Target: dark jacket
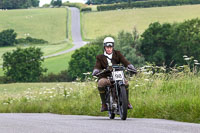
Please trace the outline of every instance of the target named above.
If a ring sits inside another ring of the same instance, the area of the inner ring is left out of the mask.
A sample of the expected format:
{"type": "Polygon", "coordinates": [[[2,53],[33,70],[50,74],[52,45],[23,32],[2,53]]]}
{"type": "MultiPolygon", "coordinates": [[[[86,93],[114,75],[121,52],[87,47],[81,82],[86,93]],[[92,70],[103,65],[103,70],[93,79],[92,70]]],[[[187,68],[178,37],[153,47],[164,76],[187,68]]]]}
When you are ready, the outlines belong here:
{"type": "MultiPolygon", "coordinates": [[[[113,50],[112,61],[111,59],[112,64],[120,64],[120,63],[124,65],[126,67],[131,63],[129,62],[125,59],[125,57],[119,52],[121,51],[113,50]]],[[[100,54],[102,55],[98,55],[96,58],[96,66],[95,64],[94,69],[102,70],[107,68],[108,65],[107,58],[104,54],[100,54]]],[[[98,78],[104,78],[102,77],[106,78],[107,76],[106,74],[102,74],[101,77],[98,78]]]]}

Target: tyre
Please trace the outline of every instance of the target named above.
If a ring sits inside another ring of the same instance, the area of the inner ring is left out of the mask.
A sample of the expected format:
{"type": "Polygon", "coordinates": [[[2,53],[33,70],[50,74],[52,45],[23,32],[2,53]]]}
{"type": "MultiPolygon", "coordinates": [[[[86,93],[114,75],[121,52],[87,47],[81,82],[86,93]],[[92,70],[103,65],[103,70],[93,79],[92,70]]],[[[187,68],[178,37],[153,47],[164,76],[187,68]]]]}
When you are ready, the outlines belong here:
{"type": "Polygon", "coordinates": [[[127,111],[128,103],[126,91],[125,86],[120,86],[120,90],[118,102],[119,102],[119,108],[120,116],[122,120],[126,120],[127,116],[127,111]]]}

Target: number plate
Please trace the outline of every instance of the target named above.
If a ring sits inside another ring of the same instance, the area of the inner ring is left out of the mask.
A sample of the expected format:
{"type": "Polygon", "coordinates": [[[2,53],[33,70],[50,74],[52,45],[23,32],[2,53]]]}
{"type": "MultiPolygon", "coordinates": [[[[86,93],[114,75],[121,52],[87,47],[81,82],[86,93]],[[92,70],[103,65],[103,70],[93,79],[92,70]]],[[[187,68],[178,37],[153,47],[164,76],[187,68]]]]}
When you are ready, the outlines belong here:
{"type": "Polygon", "coordinates": [[[117,71],[113,72],[113,79],[116,80],[123,80],[124,77],[123,72],[124,71],[117,71]]]}

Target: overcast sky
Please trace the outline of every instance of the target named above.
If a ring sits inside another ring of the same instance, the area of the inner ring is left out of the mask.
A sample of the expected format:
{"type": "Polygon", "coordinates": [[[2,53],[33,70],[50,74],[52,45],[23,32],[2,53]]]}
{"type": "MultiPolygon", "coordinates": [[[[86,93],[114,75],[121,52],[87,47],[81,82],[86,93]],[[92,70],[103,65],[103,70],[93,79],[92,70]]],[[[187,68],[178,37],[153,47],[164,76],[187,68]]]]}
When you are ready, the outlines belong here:
{"type": "MultiPolygon", "coordinates": [[[[65,1],[73,2],[77,2],[84,3],[88,1],[86,0],[62,0],[62,2],[67,2],[65,1]]],[[[40,6],[44,5],[45,4],[50,4],[51,0],[40,0],[40,6]]]]}

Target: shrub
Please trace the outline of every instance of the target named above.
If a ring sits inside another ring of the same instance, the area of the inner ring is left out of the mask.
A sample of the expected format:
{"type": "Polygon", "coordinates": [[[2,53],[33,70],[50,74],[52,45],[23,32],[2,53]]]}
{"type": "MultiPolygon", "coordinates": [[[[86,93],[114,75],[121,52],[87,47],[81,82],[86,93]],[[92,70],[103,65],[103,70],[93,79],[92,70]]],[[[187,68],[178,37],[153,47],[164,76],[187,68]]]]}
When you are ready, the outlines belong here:
{"type": "Polygon", "coordinates": [[[88,7],[86,8],[81,8],[81,12],[88,11],[86,12],[92,11],[92,9],[88,7]]]}
{"type": "Polygon", "coordinates": [[[0,33],[0,46],[13,46],[16,40],[17,34],[18,33],[15,33],[13,29],[7,29],[9,30],[4,30],[1,32],[0,33]]]}
{"type": "Polygon", "coordinates": [[[18,49],[11,51],[13,52],[7,52],[3,54],[3,68],[5,76],[6,76],[14,82],[32,82],[39,81],[39,77],[42,76],[43,72],[44,72],[47,70],[41,67],[42,63],[45,60],[42,58],[43,54],[40,48],[31,47],[29,48],[24,49],[20,48],[16,48],[18,49]]]}
{"type": "Polygon", "coordinates": [[[23,43],[28,44],[44,44],[49,42],[42,39],[38,39],[30,37],[26,37],[24,40],[24,38],[16,39],[16,44],[25,44],[23,43]]]}
{"type": "Polygon", "coordinates": [[[41,82],[67,82],[71,81],[71,80],[68,75],[68,71],[67,70],[63,70],[65,71],[62,71],[58,74],[50,73],[47,75],[45,75],[41,76],[40,81],[41,82]]]}

